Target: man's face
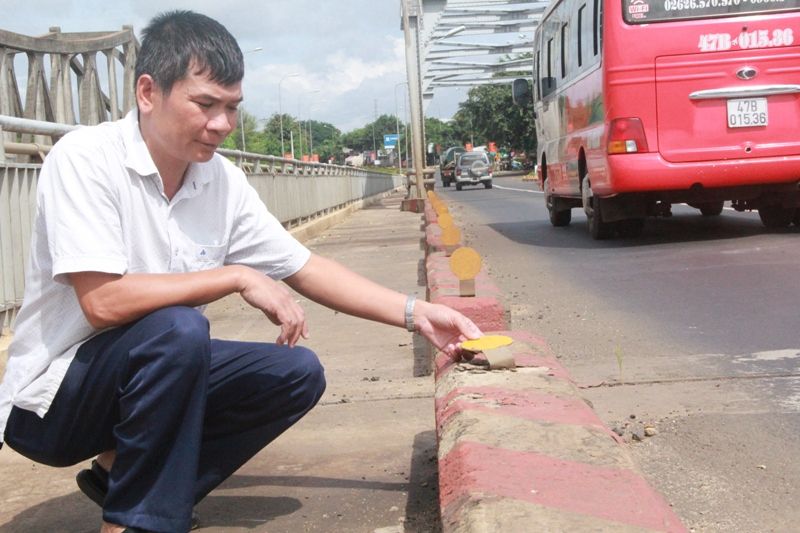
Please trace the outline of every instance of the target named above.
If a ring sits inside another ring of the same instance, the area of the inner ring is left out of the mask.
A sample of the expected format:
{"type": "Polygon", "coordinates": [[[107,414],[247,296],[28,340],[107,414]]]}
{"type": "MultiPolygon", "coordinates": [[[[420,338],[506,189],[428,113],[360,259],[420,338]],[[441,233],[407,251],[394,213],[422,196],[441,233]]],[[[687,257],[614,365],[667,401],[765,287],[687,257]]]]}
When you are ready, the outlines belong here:
{"type": "Polygon", "coordinates": [[[210,160],[217,148],[236,126],[237,122],[238,106],[242,99],[241,81],[227,87],[211,80],[205,72],[200,72],[195,68],[190,68],[190,73],[184,78],[176,82],[169,93],[165,95],[158,87],[153,88],[148,119],[151,125],[148,146],[156,159],[165,157],[182,162],[204,162],[210,160]]]}

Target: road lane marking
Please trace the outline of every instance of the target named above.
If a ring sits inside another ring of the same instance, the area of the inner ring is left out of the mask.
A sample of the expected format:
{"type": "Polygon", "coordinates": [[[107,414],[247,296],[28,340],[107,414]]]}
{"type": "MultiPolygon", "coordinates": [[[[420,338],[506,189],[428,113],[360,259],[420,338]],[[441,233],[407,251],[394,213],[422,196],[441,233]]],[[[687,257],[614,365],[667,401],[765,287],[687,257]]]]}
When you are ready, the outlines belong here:
{"type": "MultiPolygon", "coordinates": [[[[494,184],[493,188],[504,190],[537,194],[542,195],[544,194],[543,191],[513,188],[514,187],[506,187],[494,184]]],[[[726,211],[738,212],[743,213],[753,213],[756,211],[745,212],[741,212],[729,206],[725,206],[722,208],[726,211]]],[[[680,205],[690,207],[692,207],[685,203],[679,203],[674,205],[680,205]]]]}
{"type": "Polygon", "coordinates": [[[495,184],[494,183],[493,188],[512,191],[523,192],[538,194],[543,194],[543,192],[534,190],[522,189],[500,186],[495,184]]]}

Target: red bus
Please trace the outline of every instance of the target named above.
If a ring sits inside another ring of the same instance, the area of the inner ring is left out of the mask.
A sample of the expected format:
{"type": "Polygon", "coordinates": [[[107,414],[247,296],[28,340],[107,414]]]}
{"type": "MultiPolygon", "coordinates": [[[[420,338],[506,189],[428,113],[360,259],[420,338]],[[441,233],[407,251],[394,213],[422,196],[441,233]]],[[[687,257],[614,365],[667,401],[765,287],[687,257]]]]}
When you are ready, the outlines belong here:
{"type": "MultiPolygon", "coordinates": [[[[673,203],[686,203],[708,216],[721,214],[725,200],[737,210],[757,210],[765,227],[782,227],[800,223],[800,103],[800,0],[557,0],[548,7],[534,37],[533,95],[539,156],[539,177],[552,225],[565,226],[571,222],[571,208],[584,207],[592,237],[635,236],[641,233],[646,216],[670,216],[673,203]]],[[[515,84],[515,97],[519,97],[519,84],[515,84]]]]}

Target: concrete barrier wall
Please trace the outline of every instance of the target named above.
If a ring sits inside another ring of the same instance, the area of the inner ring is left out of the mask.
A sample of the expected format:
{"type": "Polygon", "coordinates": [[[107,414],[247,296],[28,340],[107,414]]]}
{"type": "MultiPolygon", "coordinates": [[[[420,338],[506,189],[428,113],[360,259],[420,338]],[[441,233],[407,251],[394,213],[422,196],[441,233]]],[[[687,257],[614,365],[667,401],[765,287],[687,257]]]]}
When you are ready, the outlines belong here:
{"type": "Polygon", "coordinates": [[[435,211],[426,205],[423,247],[426,251],[427,290],[430,301],[449,305],[468,315],[486,333],[498,333],[511,336],[516,369],[490,369],[480,354],[472,362],[455,362],[440,352],[434,360],[436,382],[435,407],[438,453],[440,504],[443,533],[473,533],[538,531],[681,532],[686,530],[663,497],[650,487],[640,474],[624,442],[603,424],[543,339],[527,332],[511,330],[501,291],[483,271],[476,279],[476,297],[458,297],[458,279],[449,271],[435,211]]]}
{"type": "Polygon", "coordinates": [[[11,328],[17,310],[21,304],[24,288],[24,270],[29,248],[32,221],[35,209],[35,196],[36,182],[40,165],[20,164],[7,164],[0,167],[0,335],[11,328]]]}
{"type": "Polygon", "coordinates": [[[249,180],[271,212],[287,227],[294,227],[313,218],[347,206],[352,203],[363,200],[394,189],[402,185],[402,176],[362,172],[363,175],[314,175],[272,174],[262,173],[248,174],[249,180]]]}

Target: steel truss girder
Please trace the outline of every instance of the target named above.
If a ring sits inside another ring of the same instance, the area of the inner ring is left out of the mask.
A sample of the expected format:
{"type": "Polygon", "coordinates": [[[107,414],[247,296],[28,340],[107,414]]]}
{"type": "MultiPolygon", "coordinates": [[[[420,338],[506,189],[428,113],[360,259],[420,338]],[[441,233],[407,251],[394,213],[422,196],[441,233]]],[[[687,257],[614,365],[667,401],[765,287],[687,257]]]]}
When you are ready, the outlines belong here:
{"type": "Polygon", "coordinates": [[[513,78],[506,77],[493,78],[493,74],[515,70],[525,70],[532,63],[532,59],[502,60],[503,55],[532,53],[532,33],[538,25],[548,2],[519,0],[446,0],[442,10],[440,1],[422,1],[424,12],[426,5],[440,9],[432,24],[427,20],[420,61],[423,73],[422,82],[423,100],[431,100],[434,88],[449,87],[466,87],[489,84],[508,84],[513,78]],[[506,34],[523,36],[525,41],[498,43],[453,41],[454,37],[445,37],[446,33],[461,26],[465,27],[458,36],[481,36],[506,34]],[[477,56],[490,57],[494,56],[499,60],[492,63],[457,59],[477,56]]]}

